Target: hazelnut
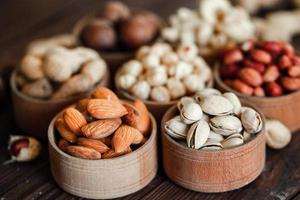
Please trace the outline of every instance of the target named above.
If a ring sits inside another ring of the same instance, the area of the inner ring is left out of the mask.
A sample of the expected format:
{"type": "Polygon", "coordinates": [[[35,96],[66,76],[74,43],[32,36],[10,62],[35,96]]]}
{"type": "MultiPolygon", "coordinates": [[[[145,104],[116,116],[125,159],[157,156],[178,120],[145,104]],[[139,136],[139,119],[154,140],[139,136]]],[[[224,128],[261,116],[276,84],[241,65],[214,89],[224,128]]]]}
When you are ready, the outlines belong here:
{"type": "Polygon", "coordinates": [[[116,23],[121,20],[128,18],[130,15],[130,9],[126,5],[121,2],[117,1],[111,1],[113,2],[108,2],[105,6],[103,12],[103,17],[104,17],[113,23],[116,23]]]}
{"type": "Polygon", "coordinates": [[[98,50],[110,50],[114,48],[116,44],[117,40],[117,38],[116,34],[114,30],[108,21],[101,19],[100,20],[96,20],[91,23],[85,27],[82,31],[81,35],[81,39],[84,44],[85,45],[91,48],[98,50]]]}
{"type": "Polygon", "coordinates": [[[158,27],[145,15],[141,14],[136,14],[124,21],[121,25],[120,31],[121,33],[121,40],[124,45],[129,48],[133,49],[149,43],[153,40],[156,35],[158,31],[158,27]]]}

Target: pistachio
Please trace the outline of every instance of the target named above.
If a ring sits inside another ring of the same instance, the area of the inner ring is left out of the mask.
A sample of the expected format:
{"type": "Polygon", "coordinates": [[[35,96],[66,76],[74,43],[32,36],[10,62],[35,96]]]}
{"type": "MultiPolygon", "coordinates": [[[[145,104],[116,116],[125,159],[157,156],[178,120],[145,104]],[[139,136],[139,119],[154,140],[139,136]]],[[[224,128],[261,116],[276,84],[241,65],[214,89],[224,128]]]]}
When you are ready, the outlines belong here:
{"type": "Polygon", "coordinates": [[[251,137],[251,134],[244,130],[243,132],[244,142],[246,142],[250,141],[251,137]]]}
{"type": "Polygon", "coordinates": [[[209,124],[213,131],[214,131],[219,134],[226,136],[236,133],[237,133],[241,132],[243,128],[242,127],[241,121],[237,117],[229,115],[227,116],[218,116],[211,119],[209,124]]]}
{"type": "Polygon", "coordinates": [[[231,92],[226,92],[228,93],[224,93],[223,96],[231,102],[233,106],[233,113],[237,115],[239,115],[241,111],[241,103],[239,99],[235,94],[231,92]]]}
{"type": "Polygon", "coordinates": [[[173,138],[176,139],[185,139],[189,129],[188,130],[189,126],[185,124],[181,121],[180,116],[177,116],[173,118],[166,122],[165,127],[166,132],[173,138]]]}
{"type": "Polygon", "coordinates": [[[204,112],[210,115],[217,116],[221,116],[231,114],[233,111],[233,106],[229,100],[228,100],[224,97],[216,95],[210,95],[208,96],[199,102],[200,105],[203,111],[204,112]]]}
{"type": "Polygon", "coordinates": [[[183,97],[177,102],[177,106],[178,110],[180,110],[184,107],[183,106],[189,103],[192,103],[196,101],[191,97],[183,97]]]}
{"type": "Polygon", "coordinates": [[[187,124],[191,124],[201,119],[203,114],[201,107],[197,103],[193,102],[189,102],[191,103],[185,103],[180,111],[180,116],[182,121],[187,124]]]}
{"type": "Polygon", "coordinates": [[[221,143],[220,142],[208,140],[200,149],[203,150],[221,150],[223,147],[221,143]]]}
{"type": "Polygon", "coordinates": [[[199,102],[205,98],[206,97],[212,95],[221,95],[221,92],[219,90],[212,88],[206,88],[204,89],[203,89],[199,91],[197,91],[195,95],[195,99],[198,103],[199,102]]]}
{"type": "Polygon", "coordinates": [[[255,111],[254,109],[248,107],[244,107],[242,108],[241,117],[241,121],[243,126],[247,132],[251,134],[255,134],[262,130],[262,120],[260,114],[255,111]]]}
{"type": "Polygon", "coordinates": [[[210,130],[209,126],[207,122],[203,120],[200,120],[192,125],[189,130],[187,136],[187,143],[188,147],[192,148],[197,149],[201,148],[205,143],[207,140],[210,130]]]}
{"type": "Polygon", "coordinates": [[[220,142],[224,140],[224,137],[220,134],[215,133],[214,131],[210,131],[208,138],[209,140],[217,142],[220,142]]]}
{"type": "Polygon", "coordinates": [[[224,148],[230,148],[241,145],[244,143],[244,139],[242,135],[237,133],[235,134],[233,134],[225,139],[226,140],[222,141],[222,144],[224,148]]]}
{"type": "Polygon", "coordinates": [[[266,123],[266,139],[267,145],[271,148],[275,149],[279,149],[283,148],[288,145],[290,141],[292,136],[290,131],[284,124],[277,120],[267,120],[266,123]]]}

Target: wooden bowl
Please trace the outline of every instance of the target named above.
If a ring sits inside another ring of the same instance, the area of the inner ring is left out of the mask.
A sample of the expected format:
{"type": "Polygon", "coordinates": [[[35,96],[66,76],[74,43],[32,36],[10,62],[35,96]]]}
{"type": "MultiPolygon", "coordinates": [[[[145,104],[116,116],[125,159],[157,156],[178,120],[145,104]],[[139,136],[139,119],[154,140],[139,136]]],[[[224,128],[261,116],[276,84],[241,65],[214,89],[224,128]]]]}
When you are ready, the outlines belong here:
{"type": "MultiPolygon", "coordinates": [[[[150,112],[154,115],[156,119],[157,119],[159,123],[160,121],[167,110],[171,107],[176,104],[178,100],[173,100],[169,102],[159,102],[148,100],[142,100],[145,104],[150,112]]],[[[132,101],[138,98],[132,95],[128,92],[120,88],[120,87],[118,84],[118,77],[120,76],[121,70],[119,69],[116,74],[114,79],[115,81],[115,86],[117,94],[122,98],[132,101]]],[[[213,87],[213,79],[212,79],[208,82],[207,87],[213,87]]]]}
{"type": "MultiPolygon", "coordinates": [[[[25,134],[31,135],[39,139],[46,140],[47,138],[47,129],[51,120],[55,115],[55,114],[68,105],[72,104],[78,100],[83,98],[89,96],[92,91],[88,92],[72,97],[66,99],[52,100],[44,100],[33,98],[23,94],[17,87],[16,82],[17,70],[14,70],[11,76],[10,81],[10,85],[12,92],[12,99],[14,110],[15,119],[17,124],[25,134]]],[[[99,83],[97,86],[109,86],[109,80],[110,76],[108,70],[107,73],[99,83]]]]}
{"type": "Polygon", "coordinates": [[[292,93],[277,97],[259,97],[247,95],[242,94],[236,91],[225,84],[221,78],[219,72],[219,67],[220,66],[216,65],[214,71],[215,87],[224,92],[232,92],[239,96],[240,99],[245,99],[251,103],[256,106],[264,113],[267,118],[276,119],[282,122],[293,132],[294,132],[300,128],[300,122],[299,124],[300,116],[300,90],[292,93]]]}
{"type": "Polygon", "coordinates": [[[53,177],[56,182],[62,189],[71,194],[85,198],[99,199],[108,199],[120,197],[133,193],[148,185],[155,176],[157,172],[157,126],[155,120],[151,114],[150,114],[152,129],[150,136],[146,143],[136,150],[126,155],[110,159],[96,160],[87,160],[74,157],[61,151],[56,144],[56,134],[54,130],[54,124],[57,116],[52,120],[48,130],[49,149],[51,170],[53,177]]]}
{"type": "Polygon", "coordinates": [[[222,192],[229,191],[240,188],[248,184],[257,178],[263,170],[265,162],[265,138],[264,129],[248,142],[242,145],[230,149],[216,150],[215,151],[191,149],[180,144],[173,139],[164,131],[164,123],[179,113],[176,106],[174,106],[167,111],[162,120],[161,128],[162,132],[161,136],[162,138],[163,160],[164,169],[168,177],[177,184],[188,189],[200,192],[222,192]]]}

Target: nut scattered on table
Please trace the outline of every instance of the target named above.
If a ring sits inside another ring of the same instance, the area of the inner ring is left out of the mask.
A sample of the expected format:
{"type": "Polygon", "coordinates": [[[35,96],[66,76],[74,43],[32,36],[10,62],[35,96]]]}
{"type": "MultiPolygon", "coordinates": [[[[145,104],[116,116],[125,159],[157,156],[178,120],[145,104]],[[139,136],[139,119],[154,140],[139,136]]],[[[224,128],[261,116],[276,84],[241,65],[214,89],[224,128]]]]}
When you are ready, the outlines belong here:
{"type": "Polygon", "coordinates": [[[253,109],[249,107],[242,106],[237,96],[233,93],[227,93],[221,94],[217,89],[203,89],[197,93],[194,97],[184,97],[180,99],[177,105],[180,114],[166,122],[164,126],[166,133],[179,142],[182,140],[186,140],[186,147],[197,149],[214,150],[225,149],[241,145],[247,142],[263,129],[263,122],[260,114],[253,109]]]}
{"type": "Polygon", "coordinates": [[[257,96],[265,96],[272,97],[279,96],[300,90],[300,57],[295,53],[295,49],[289,44],[276,41],[270,41],[258,42],[249,40],[234,48],[224,50],[221,60],[220,67],[220,74],[225,84],[226,84],[238,92],[243,94],[257,96]]]}
{"type": "Polygon", "coordinates": [[[169,21],[169,26],[163,28],[162,33],[162,38],[167,41],[173,43],[193,43],[198,45],[200,50],[201,55],[213,55],[226,46],[230,46],[235,43],[244,41],[254,37],[255,29],[254,24],[252,23],[248,14],[243,8],[232,6],[228,0],[199,0],[198,10],[191,10],[191,9],[182,7],[177,10],[176,14],[170,16],[169,21]]]}
{"type": "Polygon", "coordinates": [[[267,119],[266,122],[266,139],[267,145],[271,148],[275,149],[279,149],[283,148],[289,144],[291,140],[292,136],[292,135],[290,131],[284,124],[277,120],[273,120],[267,119]]]}
{"type": "Polygon", "coordinates": [[[168,43],[157,43],[151,46],[144,46],[139,49],[134,59],[127,62],[122,65],[116,78],[116,85],[122,90],[129,93],[134,96],[144,100],[149,100],[159,102],[167,102],[178,99],[183,96],[192,95],[198,90],[202,89],[208,85],[212,78],[211,70],[205,61],[198,54],[198,48],[193,44],[183,44],[174,49],[168,43]]]}
{"type": "Polygon", "coordinates": [[[35,159],[39,156],[41,148],[41,145],[39,141],[32,137],[25,136],[19,135],[11,135],[9,141],[8,150],[11,156],[11,160],[6,161],[5,163],[8,163],[16,161],[19,162],[23,162],[30,161],[35,159]]]}
{"type": "Polygon", "coordinates": [[[94,50],[82,47],[75,47],[75,40],[73,35],[60,35],[52,38],[35,41],[30,44],[25,56],[21,59],[19,70],[16,79],[18,89],[24,94],[33,98],[46,99],[62,99],[66,98],[90,91],[95,86],[101,81],[106,74],[107,68],[106,64],[102,58],[94,50]]]}
{"type": "Polygon", "coordinates": [[[122,50],[135,49],[148,44],[156,39],[161,23],[158,16],[153,13],[149,11],[143,10],[132,10],[126,5],[121,2],[115,1],[109,2],[104,6],[104,8],[99,15],[87,21],[85,25],[83,26],[79,36],[82,43],[86,46],[93,49],[101,51],[111,51],[122,50]]]}
{"type": "Polygon", "coordinates": [[[148,110],[142,101],[136,100],[133,102],[121,102],[118,98],[112,91],[106,88],[100,87],[95,90],[90,98],[82,99],[74,106],[66,108],[56,120],[55,125],[56,129],[61,137],[58,141],[58,145],[61,150],[73,156],[85,159],[95,160],[102,159],[106,159],[123,155],[131,152],[143,145],[146,141],[150,133],[151,125],[148,110]]]}

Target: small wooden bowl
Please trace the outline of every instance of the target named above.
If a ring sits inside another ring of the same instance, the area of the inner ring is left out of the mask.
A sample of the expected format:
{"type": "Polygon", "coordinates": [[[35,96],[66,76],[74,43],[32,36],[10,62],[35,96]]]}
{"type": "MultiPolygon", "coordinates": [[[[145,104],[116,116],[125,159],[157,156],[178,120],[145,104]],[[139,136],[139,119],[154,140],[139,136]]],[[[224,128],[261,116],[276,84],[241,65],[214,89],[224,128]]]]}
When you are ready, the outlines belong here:
{"type": "MultiPolygon", "coordinates": [[[[263,170],[265,162],[265,138],[264,129],[259,133],[250,141],[240,146],[229,149],[218,150],[212,151],[191,149],[180,144],[173,139],[165,132],[164,127],[165,122],[175,116],[178,112],[177,107],[174,106],[167,111],[162,120],[161,128],[162,132],[163,163],[166,174],[169,178],[182,187],[199,192],[222,192],[229,191],[240,188],[248,184],[257,178],[263,170]]],[[[242,102],[244,106],[248,104],[242,102]]]]}
{"type": "Polygon", "coordinates": [[[216,87],[223,92],[232,92],[239,96],[240,99],[245,99],[251,103],[256,106],[264,113],[267,118],[276,119],[280,121],[286,125],[293,133],[300,128],[300,122],[299,124],[300,114],[300,90],[292,93],[277,97],[260,97],[245,95],[238,92],[226,85],[221,78],[219,72],[219,67],[220,66],[216,65],[214,71],[214,76],[216,87]]]}
{"type": "Polygon", "coordinates": [[[51,170],[53,177],[56,182],[62,189],[71,194],[85,198],[99,199],[108,199],[120,197],[133,193],[148,185],[155,176],[157,172],[157,126],[155,120],[151,114],[150,114],[152,129],[150,137],[145,144],[136,150],[126,155],[110,159],[96,160],[86,160],[74,157],[61,151],[56,144],[56,135],[54,129],[54,124],[57,116],[52,120],[48,130],[49,149],[51,170]]]}
{"type": "MultiPolygon", "coordinates": [[[[171,107],[176,104],[178,100],[174,100],[169,102],[159,102],[148,100],[141,100],[144,102],[148,109],[155,117],[158,121],[159,122],[162,118],[166,111],[171,107]]],[[[122,98],[128,99],[128,100],[132,101],[136,99],[138,99],[137,98],[126,91],[120,88],[120,87],[118,84],[118,77],[120,76],[121,70],[119,69],[116,74],[114,79],[115,81],[115,86],[117,94],[122,98]]],[[[207,87],[213,87],[213,79],[212,79],[208,82],[207,87]]]]}
{"type": "MultiPolygon", "coordinates": [[[[12,92],[12,99],[14,110],[15,119],[17,124],[26,134],[31,135],[39,139],[46,140],[47,138],[47,129],[49,124],[51,120],[55,115],[55,114],[68,105],[72,104],[78,100],[83,98],[89,96],[92,91],[88,92],[72,97],[66,99],[52,100],[44,100],[33,98],[23,94],[17,87],[16,82],[17,70],[14,70],[11,76],[10,81],[10,85],[12,92]]],[[[109,80],[110,76],[108,70],[107,73],[99,83],[97,86],[109,86],[109,80]]]]}

